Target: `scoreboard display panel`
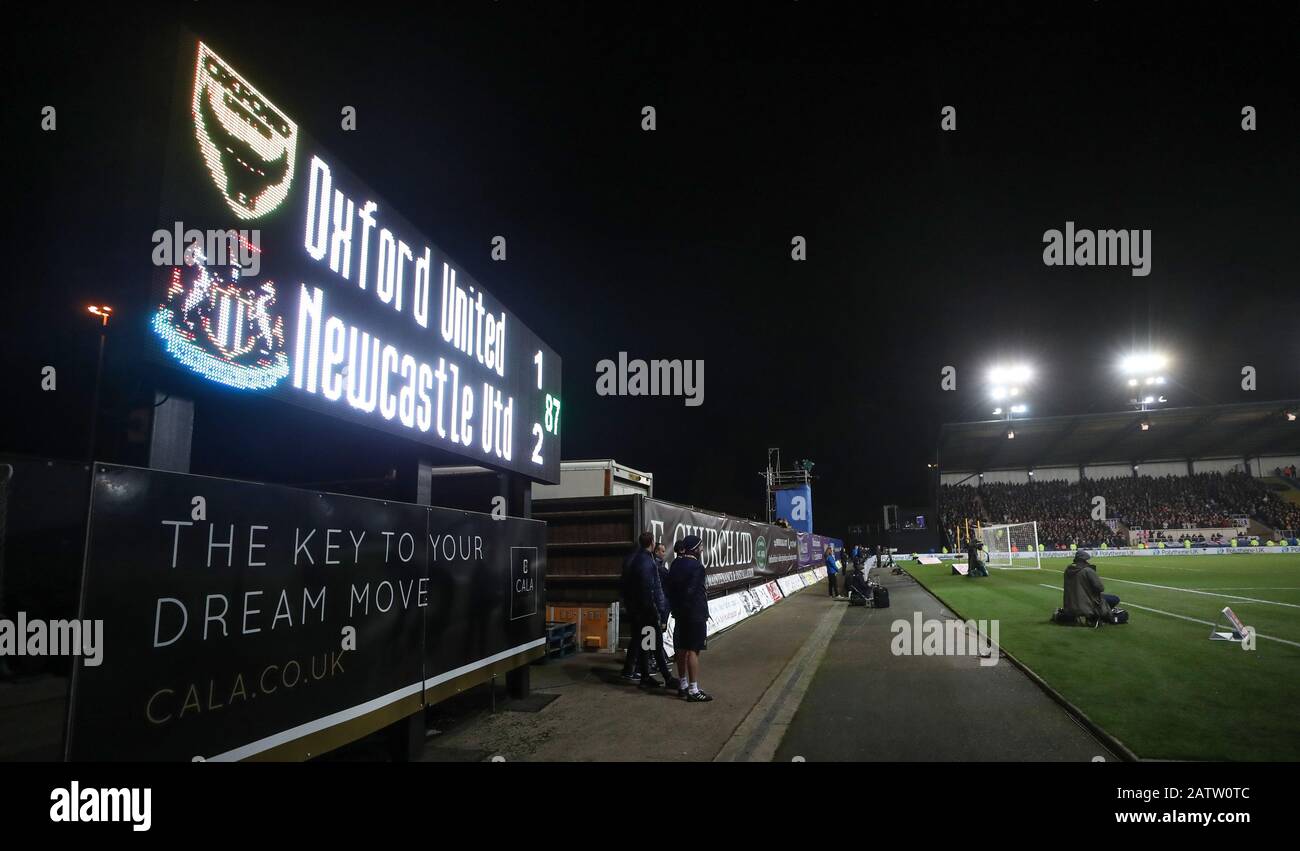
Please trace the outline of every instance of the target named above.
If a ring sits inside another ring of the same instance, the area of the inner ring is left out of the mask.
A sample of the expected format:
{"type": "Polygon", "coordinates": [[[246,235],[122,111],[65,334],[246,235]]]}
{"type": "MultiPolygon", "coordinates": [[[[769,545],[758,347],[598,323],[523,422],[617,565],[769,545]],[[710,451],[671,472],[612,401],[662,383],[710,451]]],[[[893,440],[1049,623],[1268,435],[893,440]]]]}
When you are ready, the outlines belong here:
{"type": "Polygon", "coordinates": [[[153,236],[156,277],[150,324],[153,357],[202,381],[273,398],[418,441],[481,464],[555,484],[559,479],[562,412],[559,356],[452,259],[299,127],[290,104],[267,94],[204,41],[185,38],[166,156],[160,226],[153,236]]]}

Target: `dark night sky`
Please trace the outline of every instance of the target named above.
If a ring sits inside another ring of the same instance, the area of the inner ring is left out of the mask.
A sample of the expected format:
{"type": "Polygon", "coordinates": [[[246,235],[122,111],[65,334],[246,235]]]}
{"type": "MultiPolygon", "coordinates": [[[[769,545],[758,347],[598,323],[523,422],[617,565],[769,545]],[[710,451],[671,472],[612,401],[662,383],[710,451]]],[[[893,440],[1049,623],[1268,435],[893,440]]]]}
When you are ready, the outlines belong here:
{"type": "MultiPolygon", "coordinates": [[[[815,509],[820,530],[841,535],[847,523],[878,520],[882,501],[922,505],[940,423],[989,416],[980,376],[997,360],[1029,359],[1041,375],[1029,400],[1038,415],[1115,410],[1126,400],[1112,367],[1122,352],[1151,342],[1173,353],[1176,405],[1300,396],[1296,235],[1300,230],[1300,126],[1295,3],[1266,7],[1242,21],[1224,19],[1228,8],[1073,1],[1030,12],[1008,5],[958,11],[941,4],[916,20],[810,2],[663,12],[647,3],[623,20],[593,4],[482,2],[308,12],[209,2],[72,14],[15,12],[4,54],[8,153],[4,338],[7,413],[0,448],[68,457],[83,451],[97,336],[82,307],[93,298],[124,305],[109,343],[108,426],[148,375],[133,351],[130,316],[145,300],[178,25],[202,35],[363,179],[460,262],[564,358],[565,458],[610,457],[655,473],[658,496],[749,516],[761,512],[765,448],[816,460],[815,509]],[[594,388],[596,362],[624,350],[634,356],[705,360],[705,405],[688,409],[679,399],[599,398],[594,388]],[[1089,228],[1151,228],[1154,254],[1150,277],[1132,277],[1125,268],[1045,268],[1041,234],[1070,220],[1089,228]],[[60,391],[40,393],[38,370],[45,363],[60,367],[60,391]],[[489,261],[490,238],[508,236],[509,262],[489,261]],[[40,107],[58,106],[58,131],[40,132],[40,107]],[[1259,369],[1256,395],[1238,387],[1244,364],[1259,369]],[[939,131],[940,108],[957,106],[958,131],[939,131]],[[958,392],[940,392],[940,369],[958,367],[958,392]],[[1242,105],[1257,107],[1259,131],[1240,130],[1242,105]],[[808,238],[808,261],[790,260],[792,235],[808,238]],[[342,105],[357,107],[358,130],[339,130],[342,105]],[[658,130],[640,131],[641,106],[657,108],[658,130]]],[[[223,457],[217,437],[247,428],[255,407],[206,404],[201,396],[195,470],[290,481],[377,473],[415,458],[415,446],[275,403],[262,448],[223,457]]]]}

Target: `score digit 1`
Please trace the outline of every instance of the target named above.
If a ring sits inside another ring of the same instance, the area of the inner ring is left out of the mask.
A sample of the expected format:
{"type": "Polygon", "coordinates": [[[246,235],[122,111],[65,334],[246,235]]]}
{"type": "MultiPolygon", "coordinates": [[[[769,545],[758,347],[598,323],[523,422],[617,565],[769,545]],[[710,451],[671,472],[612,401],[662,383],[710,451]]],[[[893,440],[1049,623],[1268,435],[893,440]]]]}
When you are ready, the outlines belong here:
{"type": "MultiPolygon", "coordinates": [[[[539,465],[544,463],[541,452],[546,432],[559,437],[560,426],[561,400],[549,393],[545,395],[543,417],[545,424],[544,429],[541,423],[534,422],[532,432],[536,440],[532,455],[532,461],[539,465]]],[[[534,356],[534,362],[537,368],[537,382],[538,390],[542,389],[543,383],[543,353],[539,349],[534,356]]]]}

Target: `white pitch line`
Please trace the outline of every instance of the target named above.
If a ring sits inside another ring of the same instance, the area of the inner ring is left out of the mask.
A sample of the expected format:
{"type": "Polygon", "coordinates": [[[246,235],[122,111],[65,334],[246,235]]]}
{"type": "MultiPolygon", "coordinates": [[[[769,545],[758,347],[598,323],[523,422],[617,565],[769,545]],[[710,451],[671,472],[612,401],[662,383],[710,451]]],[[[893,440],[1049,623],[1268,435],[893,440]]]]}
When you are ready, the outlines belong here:
{"type": "MultiPolygon", "coordinates": [[[[1287,603],[1227,594],[1222,594],[1205,591],[1167,586],[1130,580],[1125,580],[1112,577],[1102,577],[1109,582],[1117,582],[1147,587],[1228,599],[1300,609],[1300,604],[1287,603]]],[[[1043,568],[1050,571],[1063,574],[1064,572],[1043,568]]]]}
{"type": "MultiPolygon", "coordinates": [[[[1214,628],[1216,624],[1209,621],[1178,614],[1145,606],[1126,600],[1121,600],[1120,608],[1135,608],[1184,620],[1210,626],[1214,628]]],[[[1300,648],[1300,642],[1293,641],[1256,633],[1256,637],[1289,645],[1300,648]]],[[[1046,584],[1039,584],[1043,587],[1058,591],[1063,590],[1046,584]]]]}
{"type": "Polygon", "coordinates": [[[1300,591],[1300,587],[1243,587],[1231,586],[1229,587],[1220,587],[1193,589],[1191,590],[1208,591],[1250,590],[1264,590],[1269,591],[1273,590],[1294,591],[1300,591]]]}

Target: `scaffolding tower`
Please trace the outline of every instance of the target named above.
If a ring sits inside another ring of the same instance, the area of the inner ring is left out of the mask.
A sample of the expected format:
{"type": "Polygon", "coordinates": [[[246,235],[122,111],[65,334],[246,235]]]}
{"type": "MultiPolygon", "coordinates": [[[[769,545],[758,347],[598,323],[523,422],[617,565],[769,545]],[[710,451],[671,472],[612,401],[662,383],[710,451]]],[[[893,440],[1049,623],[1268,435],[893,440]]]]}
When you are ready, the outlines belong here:
{"type": "Polygon", "coordinates": [[[768,448],[767,453],[767,466],[765,472],[758,475],[765,477],[766,487],[765,510],[766,521],[771,524],[776,518],[775,509],[776,491],[803,485],[811,485],[811,470],[815,464],[811,460],[801,459],[796,467],[788,469],[782,469],[779,448],[768,448]]]}

